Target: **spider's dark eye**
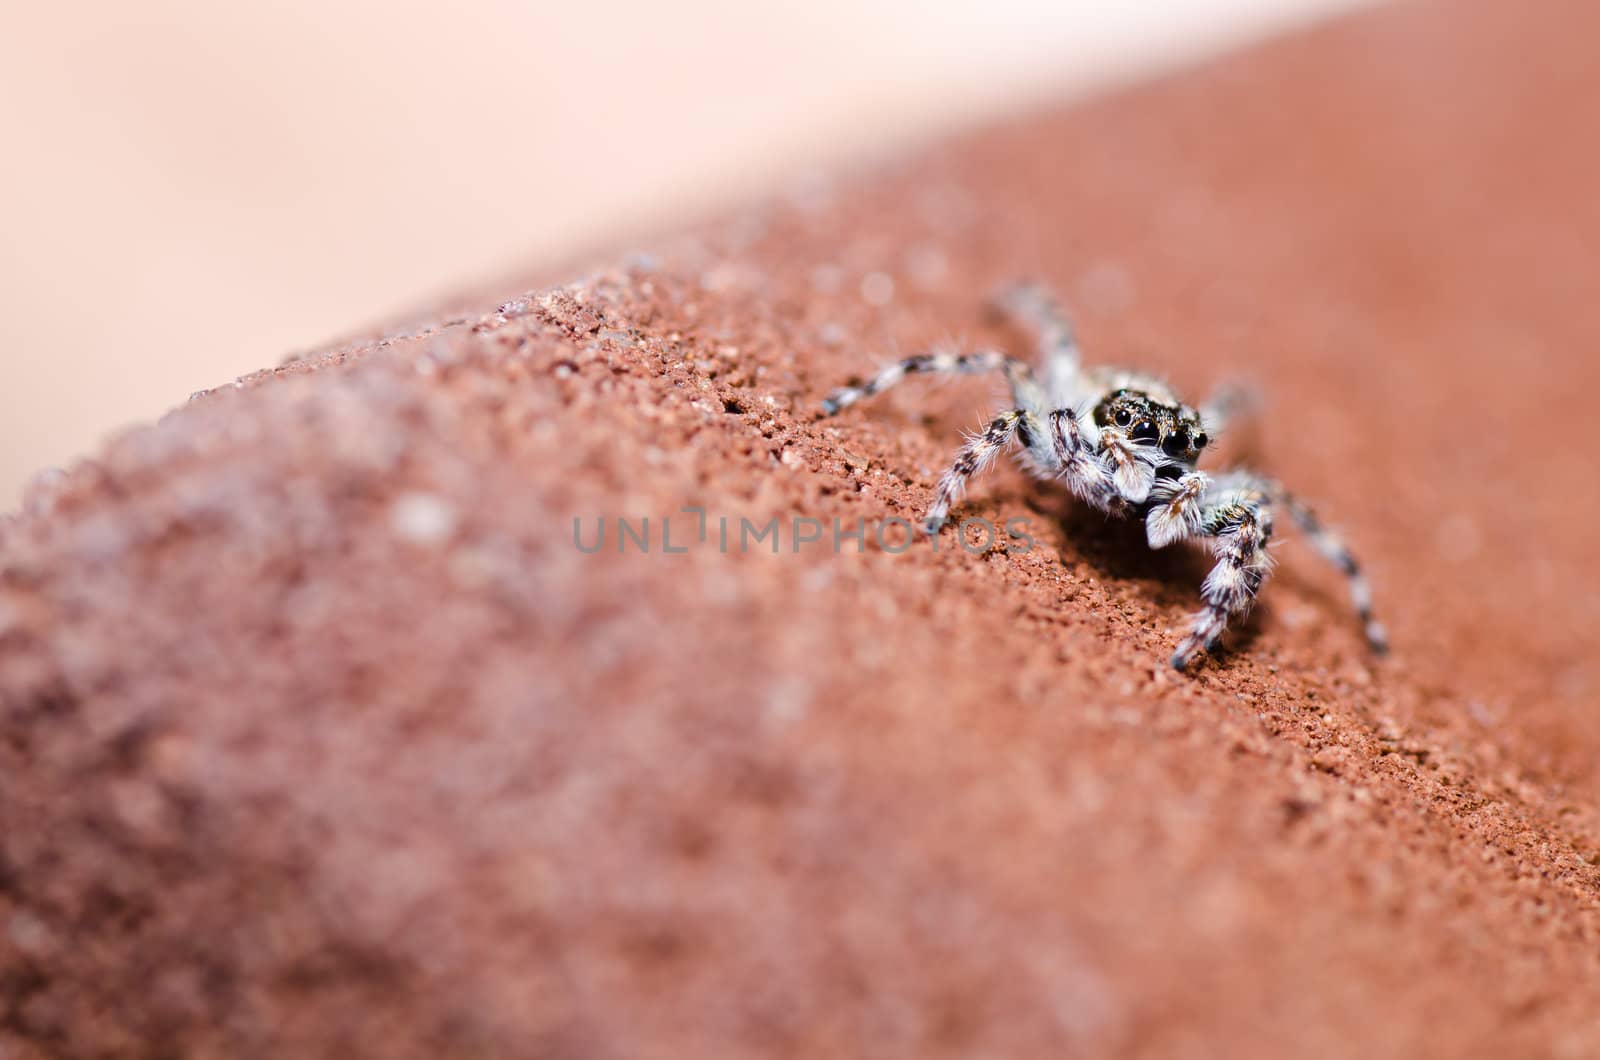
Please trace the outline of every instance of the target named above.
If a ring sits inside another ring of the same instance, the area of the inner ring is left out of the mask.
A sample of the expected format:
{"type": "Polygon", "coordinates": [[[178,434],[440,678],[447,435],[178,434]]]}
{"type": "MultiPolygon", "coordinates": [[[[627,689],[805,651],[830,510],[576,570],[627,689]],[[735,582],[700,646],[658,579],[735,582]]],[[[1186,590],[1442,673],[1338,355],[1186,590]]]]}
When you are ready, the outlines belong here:
{"type": "Polygon", "coordinates": [[[1196,450],[1201,450],[1205,448],[1208,443],[1208,436],[1203,432],[1196,434],[1193,439],[1193,445],[1196,450]]]}
{"type": "Polygon", "coordinates": [[[1126,427],[1131,421],[1131,413],[1126,409],[1118,409],[1113,416],[1113,422],[1118,426],[1126,427]]]}
{"type": "Polygon", "coordinates": [[[1142,420],[1132,429],[1131,436],[1134,440],[1143,441],[1155,441],[1159,436],[1159,430],[1153,422],[1148,420],[1142,420]]]}
{"type": "Polygon", "coordinates": [[[1190,443],[1190,439],[1187,429],[1181,428],[1168,435],[1162,444],[1162,448],[1168,455],[1176,457],[1186,453],[1190,443]]]}

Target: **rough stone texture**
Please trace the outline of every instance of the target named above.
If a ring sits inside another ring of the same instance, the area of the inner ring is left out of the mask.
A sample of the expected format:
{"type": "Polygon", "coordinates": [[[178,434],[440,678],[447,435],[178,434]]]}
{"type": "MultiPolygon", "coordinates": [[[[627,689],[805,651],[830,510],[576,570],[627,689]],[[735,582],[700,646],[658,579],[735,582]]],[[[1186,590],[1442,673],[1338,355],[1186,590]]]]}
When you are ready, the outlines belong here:
{"type": "Polygon", "coordinates": [[[99,460],[42,483],[0,534],[0,1056],[53,1056],[1588,1056],[1600,1051],[1600,845],[1592,428],[1600,307],[1591,290],[1600,228],[1595,7],[1456,5],[1393,7],[1093,104],[1019,120],[837,185],[808,184],[753,211],[492,311],[497,295],[258,374],[111,443],[99,460]],[[1154,366],[1192,389],[1247,375],[1271,395],[1259,429],[1230,443],[1313,498],[1368,560],[1398,651],[1383,664],[1366,657],[1334,576],[1294,543],[1234,651],[1185,678],[1164,668],[1205,566],[1198,555],[1148,553],[1133,528],[1088,515],[1007,467],[983,482],[962,512],[1031,522],[1032,552],[803,548],[720,552],[716,520],[915,518],[959,434],[985,410],[985,383],[909,384],[832,422],[814,414],[822,393],[885,356],[949,337],[1018,344],[981,313],[983,293],[1019,274],[1045,277],[1073,303],[1090,357],[1154,366]],[[652,517],[651,553],[579,552],[571,528],[604,516],[652,517]],[[688,504],[708,510],[712,540],[681,515],[663,555],[659,518],[688,504]]]}

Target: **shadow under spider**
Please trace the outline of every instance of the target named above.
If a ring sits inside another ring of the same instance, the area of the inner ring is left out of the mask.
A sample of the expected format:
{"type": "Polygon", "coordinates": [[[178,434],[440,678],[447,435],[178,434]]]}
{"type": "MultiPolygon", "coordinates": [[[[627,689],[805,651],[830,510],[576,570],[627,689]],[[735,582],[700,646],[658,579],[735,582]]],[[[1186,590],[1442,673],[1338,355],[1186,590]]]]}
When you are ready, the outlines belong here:
{"type": "MultiPolygon", "coordinates": [[[[1029,510],[1058,525],[1065,541],[1055,551],[1057,560],[1066,569],[1092,568],[1098,577],[1132,587],[1151,606],[1151,621],[1168,625],[1172,633],[1180,637],[1187,633],[1190,617],[1201,609],[1200,586],[1216,562],[1206,545],[1209,539],[1199,538],[1156,549],[1149,548],[1144,521],[1119,518],[1091,508],[1068,495],[1052,493],[1047,486],[1037,490],[1003,488],[989,495],[993,502],[1023,501],[1029,510]]],[[[1215,660],[1224,666],[1234,653],[1248,649],[1261,634],[1261,615],[1272,607],[1260,596],[1248,614],[1231,620],[1215,660]]],[[[1277,578],[1276,571],[1263,588],[1264,598],[1277,578]]]]}

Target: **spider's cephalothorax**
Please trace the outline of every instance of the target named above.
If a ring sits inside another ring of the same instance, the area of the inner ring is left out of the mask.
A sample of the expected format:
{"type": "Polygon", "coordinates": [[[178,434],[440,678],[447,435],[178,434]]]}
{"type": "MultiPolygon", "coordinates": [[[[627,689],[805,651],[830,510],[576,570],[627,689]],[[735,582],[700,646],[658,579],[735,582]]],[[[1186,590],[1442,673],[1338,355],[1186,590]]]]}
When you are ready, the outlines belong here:
{"type": "Polygon", "coordinates": [[[1039,478],[1061,480],[1072,493],[1103,511],[1144,521],[1150,547],[1159,548],[1181,539],[1206,538],[1217,561],[1201,587],[1204,606],[1171,660],[1181,670],[1203,649],[1214,650],[1230,616],[1246,612],[1267,574],[1274,512],[1281,508],[1344,574],[1371,648],[1386,651],[1386,634],[1372,614],[1369,588],[1355,560],[1339,538],[1275,481],[1238,469],[1212,477],[1194,468],[1202,452],[1240,403],[1238,394],[1225,392],[1198,409],[1185,404],[1159,379],[1122,369],[1083,367],[1069,323],[1045,292],[1034,286],[1018,286],[1001,298],[1000,307],[1037,336],[1043,362],[1038,376],[1027,364],[995,351],[917,355],[886,365],[867,383],[834,391],[823,404],[829,416],[916,373],[1002,371],[1011,387],[1012,406],[966,443],[939,482],[924,524],[928,533],[937,533],[971,478],[1014,442],[1020,446],[1026,467],[1039,478]]]}

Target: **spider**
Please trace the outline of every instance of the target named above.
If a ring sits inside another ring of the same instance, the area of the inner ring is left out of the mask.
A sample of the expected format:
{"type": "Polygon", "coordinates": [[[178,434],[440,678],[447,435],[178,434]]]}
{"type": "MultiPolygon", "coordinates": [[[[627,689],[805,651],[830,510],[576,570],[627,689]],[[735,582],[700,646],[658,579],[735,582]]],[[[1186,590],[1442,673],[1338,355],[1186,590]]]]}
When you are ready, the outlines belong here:
{"type": "Polygon", "coordinates": [[[1217,561],[1200,588],[1204,605],[1170,660],[1182,672],[1202,650],[1215,654],[1229,617],[1246,613],[1270,570],[1269,542],[1276,508],[1286,512],[1319,553],[1341,569],[1373,652],[1387,652],[1387,635],[1372,613],[1370,590],[1357,562],[1339,536],[1277,482],[1243,469],[1208,475],[1195,467],[1212,438],[1247,403],[1244,391],[1224,389],[1199,409],[1185,404],[1166,384],[1149,375],[1114,367],[1084,368],[1069,319],[1042,287],[1022,283],[1003,292],[994,304],[1012,323],[1035,335],[1042,360],[1042,380],[1027,364],[997,351],[922,354],[887,364],[866,384],[836,389],[822,405],[829,417],[913,374],[1003,372],[1010,388],[1012,406],[967,441],[939,481],[923,526],[935,536],[971,480],[1014,442],[1020,445],[1025,469],[1039,479],[1061,481],[1076,497],[1112,515],[1143,520],[1150,548],[1160,548],[1184,539],[1206,538],[1217,561]]]}

